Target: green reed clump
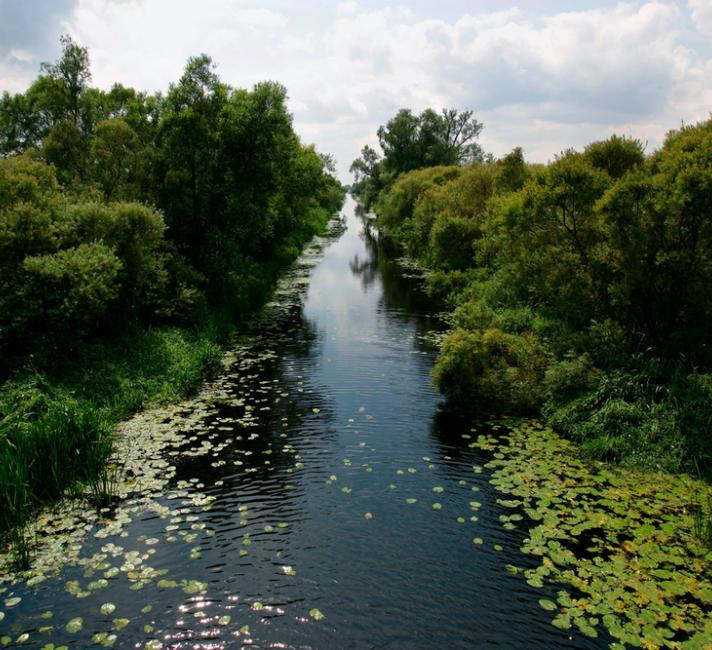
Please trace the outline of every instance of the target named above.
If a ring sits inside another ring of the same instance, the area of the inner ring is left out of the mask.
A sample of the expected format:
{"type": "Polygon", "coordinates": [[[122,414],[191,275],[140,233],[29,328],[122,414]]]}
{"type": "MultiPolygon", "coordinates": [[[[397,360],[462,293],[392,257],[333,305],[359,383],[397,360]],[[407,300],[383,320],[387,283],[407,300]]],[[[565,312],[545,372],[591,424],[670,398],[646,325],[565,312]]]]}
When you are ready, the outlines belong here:
{"type": "Polygon", "coordinates": [[[9,534],[9,543],[12,565],[19,571],[25,571],[29,569],[31,565],[32,555],[34,540],[26,529],[26,527],[21,525],[12,529],[9,534]]]}
{"type": "Polygon", "coordinates": [[[56,499],[75,484],[82,483],[88,486],[93,501],[103,507],[114,500],[118,478],[106,465],[113,448],[112,427],[120,419],[141,408],[178,399],[196,389],[207,374],[219,364],[221,349],[212,330],[197,332],[175,328],[163,328],[152,330],[138,330],[109,344],[86,345],[78,350],[72,362],[60,361],[53,369],[42,372],[33,370],[5,382],[0,389],[0,531],[9,531],[21,526],[39,505],[56,499]]]}
{"type": "Polygon", "coordinates": [[[49,395],[42,401],[32,401],[23,406],[39,406],[39,409],[29,408],[7,413],[0,424],[0,530],[12,528],[22,524],[28,514],[38,503],[58,498],[78,478],[86,477],[107,458],[107,445],[101,442],[109,436],[109,424],[104,413],[93,404],[49,395]]]}
{"type": "Polygon", "coordinates": [[[110,464],[103,467],[94,475],[87,480],[86,485],[89,491],[90,500],[98,511],[109,509],[116,505],[119,498],[118,493],[120,478],[120,470],[116,464],[110,464]]]}
{"type": "Polygon", "coordinates": [[[697,500],[692,507],[693,521],[693,532],[695,536],[708,546],[712,551],[712,495],[707,495],[706,499],[702,500],[697,500]]]}

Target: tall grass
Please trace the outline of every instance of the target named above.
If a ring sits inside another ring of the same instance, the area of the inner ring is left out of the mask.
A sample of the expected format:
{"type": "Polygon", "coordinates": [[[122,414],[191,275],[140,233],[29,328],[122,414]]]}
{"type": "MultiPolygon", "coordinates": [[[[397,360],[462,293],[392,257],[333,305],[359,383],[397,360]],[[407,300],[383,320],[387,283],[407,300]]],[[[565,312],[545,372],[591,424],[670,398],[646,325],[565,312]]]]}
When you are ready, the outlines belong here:
{"type": "Polygon", "coordinates": [[[692,508],[693,522],[693,533],[708,547],[712,550],[712,494],[708,494],[705,499],[697,498],[693,504],[692,508]]]}
{"type": "Polygon", "coordinates": [[[219,363],[221,348],[208,332],[197,332],[168,328],[152,330],[137,330],[110,345],[96,344],[82,348],[73,362],[45,373],[34,371],[7,381],[0,389],[0,531],[16,528],[41,504],[59,498],[69,487],[78,482],[87,483],[92,494],[107,493],[112,478],[106,474],[106,463],[112,451],[112,428],[119,420],[138,409],[178,399],[196,389],[204,378],[219,363]]]}

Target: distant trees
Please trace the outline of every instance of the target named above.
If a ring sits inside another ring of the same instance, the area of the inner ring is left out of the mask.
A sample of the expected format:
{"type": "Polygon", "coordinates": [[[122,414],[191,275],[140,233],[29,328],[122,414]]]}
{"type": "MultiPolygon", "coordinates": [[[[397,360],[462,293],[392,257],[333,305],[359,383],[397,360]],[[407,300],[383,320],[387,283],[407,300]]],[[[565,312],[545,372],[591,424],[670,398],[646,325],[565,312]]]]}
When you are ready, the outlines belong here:
{"type": "Polygon", "coordinates": [[[455,109],[444,109],[440,113],[428,108],[418,115],[407,109],[401,109],[387,124],[378,128],[378,136],[382,157],[372,148],[367,146],[362,149],[361,156],[352,163],[351,170],[355,177],[354,191],[367,206],[371,205],[380,191],[387,186],[400,174],[413,170],[442,165],[467,164],[484,159],[484,153],[480,145],[475,141],[484,126],[473,117],[473,112],[468,110],[461,112],[455,109]]]}

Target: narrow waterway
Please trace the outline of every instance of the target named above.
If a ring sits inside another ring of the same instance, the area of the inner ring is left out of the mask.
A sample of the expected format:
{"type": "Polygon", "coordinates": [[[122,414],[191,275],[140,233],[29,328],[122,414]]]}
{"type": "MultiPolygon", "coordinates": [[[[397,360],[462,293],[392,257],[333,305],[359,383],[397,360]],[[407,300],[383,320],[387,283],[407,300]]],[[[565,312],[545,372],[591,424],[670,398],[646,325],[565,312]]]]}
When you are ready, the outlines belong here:
{"type": "Polygon", "coordinates": [[[86,646],[204,648],[251,646],[257,648],[505,648],[606,647],[607,642],[554,628],[538,599],[555,596],[555,589],[537,589],[507,570],[507,564],[528,565],[519,548],[527,532],[523,525],[503,527],[501,518],[510,514],[489,482],[487,453],[468,444],[486,427],[446,412],[429,376],[437,352],[432,340],[444,327],[422,289],[422,282],[390,256],[349,199],[343,210],[343,229],[308,250],[261,317],[248,330],[255,338],[237,349],[234,360],[215,386],[195,400],[136,420],[127,436],[155,426],[153,456],[138,464],[146,468],[143,493],[133,495],[130,481],[123,487],[126,503],[100,521],[74,516],[85,524],[53,549],[70,560],[54,575],[48,569],[40,580],[2,584],[0,634],[5,644],[86,646]]]}

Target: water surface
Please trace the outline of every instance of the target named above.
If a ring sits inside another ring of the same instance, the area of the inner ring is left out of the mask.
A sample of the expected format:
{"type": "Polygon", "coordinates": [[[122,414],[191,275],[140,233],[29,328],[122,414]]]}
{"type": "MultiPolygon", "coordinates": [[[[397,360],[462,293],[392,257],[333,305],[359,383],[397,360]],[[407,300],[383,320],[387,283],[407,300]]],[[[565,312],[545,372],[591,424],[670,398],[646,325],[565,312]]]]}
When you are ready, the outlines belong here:
{"type": "Polygon", "coordinates": [[[503,529],[500,518],[512,513],[500,505],[489,480],[487,452],[468,446],[484,426],[447,411],[429,376],[437,352],[432,339],[445,328],[417,278],[396,260],[349,202],[344,206],[344,232],[309,249],[260,318],[248,330],[256,339],[237,349],[234,361],[210,392],[169,411],[138,421],[135,431],[154,427],[171,435],[159,443],[146,467],[153,466],[155,485],[118,510],[119,522],[88,520],[80,536],[65,545],[81,559],[64,566],[59,575],[33,585],[7,585],[0,597],[0,635],[13,644],[28,633],[27,645],[113,643],[115,647],[151,647],[360,648],[503,648],[605,647],[606,642],[555,629],[537,601],[555,597],[556,589],[536,589],[506,570],[507,565],[529,566],[519,550],[526,529],[503,529]],[[20,603],[3,607],[3,599],[20,597],[20,603]]]}

